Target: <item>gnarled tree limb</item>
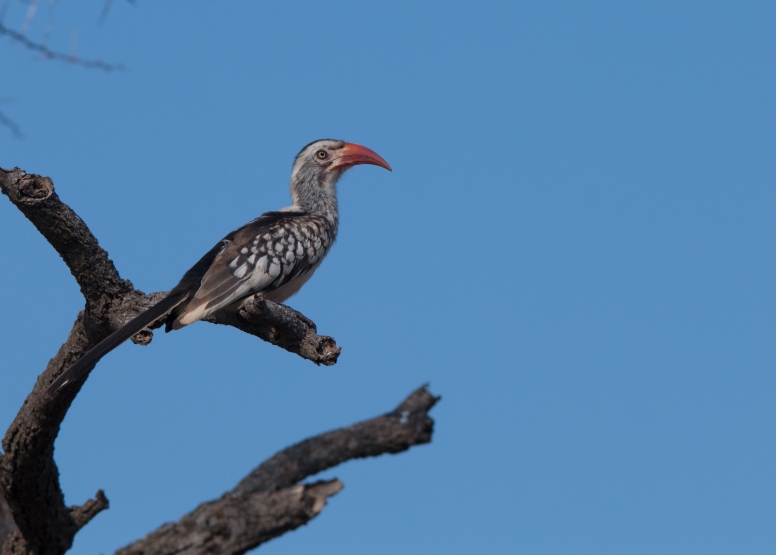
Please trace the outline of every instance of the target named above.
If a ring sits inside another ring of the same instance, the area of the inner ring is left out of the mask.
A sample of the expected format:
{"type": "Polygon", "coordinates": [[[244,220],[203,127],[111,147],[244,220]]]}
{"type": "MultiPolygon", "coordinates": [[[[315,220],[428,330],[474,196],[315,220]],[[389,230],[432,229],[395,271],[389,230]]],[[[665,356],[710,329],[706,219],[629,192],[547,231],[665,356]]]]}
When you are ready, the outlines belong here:
{"type": "Polygon", "coordinates": [[[16,528],[3,545],[2,554],[23,554],[58,555],[65,552],[72,544],[73,537],[80,527],[65,504],[58,478],[58,470],[53,458],[53,445],[65,414],[80,388],[78,383],[65,394],[52,398],[44,393],[53,378],[80,357],[91,345],[84,328],[84,312],[78,316],[68,338],[40,376],[5,435],[2,444],[5,453],[0,462],[0,495],[4,496],[12,512],[16,528]]]}
{"type": "Polygon", "coordinates": [[[317,364],[322,364],[327,366],[335,364],[341,351],[332,337],[318,335],[316,326],[313,322],[300,313],[289,307],[269,301],[260,295],[256,295],[245,300],[237,312],[220,312],[205,320],[213,323],[229,325],[283,348],[317,364]]]}
{"type": "Polygon", "coordinates": [[[273,491],[293,485],[305,478],[349,460],[405,451],[414,445],[430,442],[433,429],[433,422],[427,412],[438,402],[439,397],[434,396],[427,390],[427,386],[423,386],[411,394],[393,411],[384,415],[302,441],[276,454],[255,469],[232,490],[236,494],[244,494],[262,491],[273,491]]]}
{"type": "Polygon", "coordinates": [[[215,553],[241,554],[273,538],[307,523],[324,509],[326,499],[340,491],[344,485],[338,480],[299,485],[298,481],[349,460],[405,451],[412,446],[430,442],[433,430],[433,421],[427,414],[438,400],[423,386],[414,392],[394,410],[388,414],[310,438],[279,452],[255,469],[233,489],[216,500],[204,503],[175,523],[168,523],[149,535],[118,551],[116,555],[203,555],[215,553]]]}
{"type": "MultiPolygon", "coordinates": [[[[68,265],[86,300],[85,310],[78,315],[65,343],[49,362],[2,440],[4,454],[0,456],[0,542],[3,554],[60,555],[69,549],[78,530],[109,505],[103,491],[81,506],[67,507],[59,484],[57,468],[53,458],[53,445],[64,417],[84,382],[76,383],[51,397],[44,391],[66,369],[103,338],[164,297],[165,293],[144,294],[118,275],[117,270],[84,222],[56,195],[51,179],[29,174],[17,168],[9,171],[0,168],[0,190],[36,227],[68,265]]],[[[231,492],[220,499],[201,506],[177,524],[166,526],[125,550],[144,542],[151,548],[155,543],[147,538],[159,537],[159,547],[175,535],[176,545],[181,545],[180,527],[195,530],[199,515],[207,514],[210,522],[221,523],[212,532],[228,528],[233,534],[226,539],[211,539],[232,553],[239,553],[309,521],[323,508],[326,499],[342,487],[338,481],[296,485],[307,476],[353,458],[398,452],[431,439],[432,422],[426,413],[437,400],[422,388],[409,397],[397,410],[382,417],[312,438],[278,454],[256,469],[231,492]],[[210,513],[208,507],[221,507],[220,516],[210,513]],[[159,535],[170,526],[178,532],[159,535]]],[[[335,364],[340,350],[332,338],[318,335],[314,323],[294,310],[258,297],[247,298],[236,313],[217,313],[208,321],[232,326],[270,342],[318,364],[335,364]]],[[[151,341],[152,331],[144,330],[132,339],[144,345],[151,341]]],[[[191,535],[185,553],[195,553],[199,536],[191,535]]],[[[145,553],[167,552],[162,547],[145,553]]]]}
{"type": "MultiPolygon", "coordinates": [[[[145,294],[135,289],[130,281],[121,279],[113,263],[80,217],[59,199],[49,178],[27,173],[17,168],[9,171],[0,168],[0,189],[36,227],[62,257],[79,285],[86,300],[87,324],[95,344],[138,314],[163,298],[165,293],[145,294]]],[[[318,335],[315,324],[297,311],[258,297],[247,299],[236,313],[217,313],[207,320],[214,323],[229,325],[265,340],[318,364],[330,365],[336,362],[340,349],[332,338],[318,335]]],[[[140,338],[136,337],[136,342],[147,344],[152,339],[150,330],[140,338]]]]}
{"type": "Polygon", "coordinates": [[[121,279],[113,263],[80,217],[56,195],[51,179],[36,175],[29,175],[15,167],[10,173],[0,169],[0,189],[11,201],[32,223],[63,259],[75,278],[86,300],[88,310],[97,317],[110,310],[110,304],[113,299],[126,295],[134,290],[131,282],[121,279]]]}

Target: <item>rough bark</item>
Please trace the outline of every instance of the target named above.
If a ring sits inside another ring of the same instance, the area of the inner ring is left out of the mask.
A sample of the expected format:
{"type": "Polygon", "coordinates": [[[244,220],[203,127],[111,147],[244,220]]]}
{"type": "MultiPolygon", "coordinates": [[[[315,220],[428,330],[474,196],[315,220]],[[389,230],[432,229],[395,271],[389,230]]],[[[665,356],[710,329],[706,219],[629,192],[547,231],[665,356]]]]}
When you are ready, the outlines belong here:
{"type": "MultiPolygon", "coordinates": [[[[109,504],[102,490],[81,506],[66,507],[52,450],[62,421],[84,380],[49,396],[44,391],[65,370],[100,340],[164,297],[165,293],[144,294],[122,277],[81,218],[58,198],[50,178],[0,168],[0,190],[33,224],[61,256],[78,283],[86,303],[83,311],[79,313],[67,338],[38,379],[1,442],[5,454],[0,455],[0,542],[2,554],[60,555],[69,549],[77,532],[109,504]]],[[[326,498],[342,489],[339,481],[302,485],[296,484],[305,477],[349,459],[403,451],[416,444],[430,442],[432,422],[426,413],[437,400],[423,388],[410,396],[396,411],[375,419],[313,438],[285,450],[257,468],[233,490],[220,499],[203,505],[174,525],[168,525],[125,549],[125,553],[166,553],[164,545],[187,545],[185,553],[239,553],[309,521],[323,508],[326,498]],[[220,522],[205,544],[198,541],[208,535],[196,525],[205,514],[209,522],[220,522]],[[228,530],[228,538],[219,536],[218,530],[228,530]],[[145,541],[141,552],[133,547],[145,541]],[[184,539],[185,530],[192,532],[188,540],[184,539]]],[[[300,313],[257,296],[246,299],[237,312],[216,314],[208,321],[234,327],[319,364],[334,365],[341,350],[332,338],[318,335],[315,324],[300,313]]],[[[149,344],[153,332],[147,328],[132,338],[136,343],[149,344]]]]}
{"type": "Polygon", "coordinates": [[[5,541],[11,534],[15,527],[12,514],[3,496],[0,494],[0,546],[2,546],[5,541]]]}
{"type": "Polygon", "coordinates": [[[220,312],[205,321],[231,326],[253,335],[313,362],[329,366],[335,364],[341,351],[332,337],[318,335],[316,325],[302,314],[287,306],[271,302],[259,295],[246,299],[237,312],[220,312]]]}
{"type": "Polygon", "coordinates": [[[406,450],[411,446],[430,442],[433,429],[433,422],[427,413],[440,398],[432,395],[424,386],[415,391],[390,413],[305,440],[278,453],[253,470],[234,490],[234,494],[245,494],[262,491],[275,491],[292,485],[307,477],[352,459],[376,456],[386,453],[396,453],[406,450]]]}
{"type": "Polygon", "coordinates": [[[433,421],[427,414],[438,400],[424,386],[414,392],[393,411],[382,416],[310,438],[281,451],[257,467],[233,489],[216,500],[204,503],[175,523],[166,524],[147,536],[118,551],[116,555],[180,555],[241,554],[273,538],[307,523],[323,510],[327,498],[339,492],[344,485],[338,480],[299,485],[300,480],[348,460],[404,451],[412,446],[430,442],[433,430],[433,421]]]}

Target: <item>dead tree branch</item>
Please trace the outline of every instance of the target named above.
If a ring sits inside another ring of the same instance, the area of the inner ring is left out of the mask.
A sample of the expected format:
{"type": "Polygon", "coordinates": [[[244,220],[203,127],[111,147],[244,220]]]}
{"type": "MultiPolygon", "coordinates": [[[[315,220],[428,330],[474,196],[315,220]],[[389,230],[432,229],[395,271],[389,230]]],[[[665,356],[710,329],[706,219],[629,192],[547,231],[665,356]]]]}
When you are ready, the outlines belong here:
{"type": "MultiPolygon", "coordinates": [[[[61,256],[79,285],[86,300],[86,314],[90,331],[97,342],[138,314],[163,298],[165,293],[145,294],[135,289],[130,281],[121,279],[113,263],[81,218],[59,199],[49,178],[29,174],[17,168],[9,171],[0,169],[0,189],[33,224],[61,256]]],[[[246,300],[236,313],[217,313],[207,321],[231,326],[263,339],[318,364],[332,365],[336,362],[340,349],[332,338],[318,335],[315,324],[297,311],[261,298],[252,297],[246,300]]],[[[144,344],[150,343],[151,330],[137,341],[144,344]]]]}
{"type": "Polygon", "coordinates": [[[99,69],[107,72],[124,70],[123,64],[111,64],[98,60],[84,60],[74,55],[66,54],[50,50],[47,46],[35,42],[29,39],[23,34],[7,27],[0,22],[0,35],[4,35],[16,42],[21,44],[27,48],[42,55],[46,59],[56,60],[91,69],[99,69]]]}
{"type": "Polygon", "coordinates": [[[19,139],[23,138],[23,134],[19,125],[14,121],[7,116],[2,112],[0,112],[0,125],[8,128],[11,132],[15,138],[19,139]]]}
{"type": "Polygon", "coordinates": [[[328,366],[335,364],[341,350],[331,337],[318,335],[316,325],[302,314],[284,305],[274,303],[257,295],[246,300],[237,312],[221,312],[206,320],[214,323],[232,326],[316,363],[328,366]]]}
{"type": "Polygon", "coordinates": [[[430,442],[433,430],[433,421],[427,413],[439,399],[431,394],[424,386],[414,392],[393,411],[385,415],[313,437],[281,451],[255,469],[233,489],[216,500],[204,503],[175,523],[166,524],[153,533],[118,551],[116,555],[202,555],[216,553],[242,554],[273,538],[307,523],[323,510],[327,498],[339,492],[344,485],[337,479],[310,484],[297,484],[303,479],[348,460],[404,451],[412,446],[430,442]]]}
{"type": "MultiPolygon", "coordinates": [[[[30,220],[66,263],[80,287],[87,306],[78,315],[68,337],[39,378],[1,442],[5,454],[0,455],[0,495],[8,504],[0,503],[0,540],[2,554],[59,555],[68,550],[77,532],[109,504],[102,490],[81,506],[66,507],[53,454],[53,446],[61,424],[83,382],[64,389],[52,398],[44,391],[65,370],[100,340],[164,297],[165,293],[144,294],[122,277],[81,218],[58,198],[50,178],[0,168],[0,190],[30,220]]],[[[167,525],[124,550],[125,553],[168,553],[166,545],[185,546],[174,553],[203,553],[198,538],[211,534],[210,544],[224,547],[207,553],[240,553],[305,523],[321,511],[327,498],[343,487],[338,481],[298,485],[303,478],[350,459],[403,451],[414,445],[430,441],[433,421],[426,415],[437,399],[421,387],[390,414],[313,438],[282,451],[253,471],[234,490],[218,500],[203,505],[174,525],[167,525]],[[201,518],[220,525],[202,532],[201,518]],[[217,530],[228,530],[224,537],[217,530]]],[[[234,313],[217,313],[210,322],[231,326],[261,338],[318,364],[335,364],[340,350],[332,338],[318,335],[315,324],[300,313],[258,297],[251,297],[234,313]]],[[[132,339],[144,345],[151,341],[152,330],[145,330],[132,339]]]]}

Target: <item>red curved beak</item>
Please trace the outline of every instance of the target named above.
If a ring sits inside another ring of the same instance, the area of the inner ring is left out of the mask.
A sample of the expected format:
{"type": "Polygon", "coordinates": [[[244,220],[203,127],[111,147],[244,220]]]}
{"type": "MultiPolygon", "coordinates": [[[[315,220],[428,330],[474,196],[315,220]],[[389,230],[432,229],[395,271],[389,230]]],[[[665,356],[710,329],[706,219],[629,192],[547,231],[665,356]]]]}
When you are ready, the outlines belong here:
{"type": "Polygon", "coordinates": [[[346,168],[360,164],[370,164],[380,166],[392,172],[392,167],[380,156],[369,148],[353,143],[345,143],[343,147],[334,153],[333,161],[327,171],[331,171],[337,168],[346,168]]]}

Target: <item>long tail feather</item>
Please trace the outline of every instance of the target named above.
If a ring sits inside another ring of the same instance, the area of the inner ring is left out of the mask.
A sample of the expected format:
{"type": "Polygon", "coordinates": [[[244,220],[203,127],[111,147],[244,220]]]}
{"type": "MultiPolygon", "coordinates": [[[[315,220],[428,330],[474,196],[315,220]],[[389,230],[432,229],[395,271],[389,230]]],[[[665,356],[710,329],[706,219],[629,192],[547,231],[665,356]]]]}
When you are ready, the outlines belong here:
{"type": "Polygon", "coordinates": [[[88,373],[101,358],[138,332],[177,306],[188,298],[187,292],[173,293],[155,305],[139,315],[114,332],[91,349],[57,378],[47,390],[47,394],[52,395],[65,386],[76,381],[88,373]]]}

